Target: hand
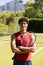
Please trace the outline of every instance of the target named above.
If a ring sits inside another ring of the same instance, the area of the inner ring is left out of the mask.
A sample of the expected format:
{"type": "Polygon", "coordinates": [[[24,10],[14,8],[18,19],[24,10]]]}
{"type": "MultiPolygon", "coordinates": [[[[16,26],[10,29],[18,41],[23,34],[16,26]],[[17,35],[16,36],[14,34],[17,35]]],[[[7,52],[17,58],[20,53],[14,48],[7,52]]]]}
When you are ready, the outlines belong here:
{"type": "Polygon", "coordinates": [[[22,46],[18,46],[19,49],[22,49],[24,47],[22,46]]]}
{"type": "Polygon", "coordinates": [[[18,47],[22,52],[23,50],[23,46],[18,46],[18,47]]]}
{"type": "Polygon", "coordinates": [[[25,50],[22,50],[25,48],[22,46],[18,46],[19,49],[24,53],[25,53],[25,50]]]}

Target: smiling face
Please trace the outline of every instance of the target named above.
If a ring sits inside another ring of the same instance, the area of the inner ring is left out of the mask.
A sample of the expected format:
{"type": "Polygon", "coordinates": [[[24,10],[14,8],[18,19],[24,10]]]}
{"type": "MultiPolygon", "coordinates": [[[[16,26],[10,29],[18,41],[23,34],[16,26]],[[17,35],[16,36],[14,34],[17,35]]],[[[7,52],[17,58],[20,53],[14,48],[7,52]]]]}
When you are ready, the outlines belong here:
{"type": "Polygon", "coordinates": [[[20,25],[20,30],[23,30],[21,31],[26,30],[27,30],[28,25],[27,22],[23,21],[25,22],[20,22],[19,27],[20,25]]]}

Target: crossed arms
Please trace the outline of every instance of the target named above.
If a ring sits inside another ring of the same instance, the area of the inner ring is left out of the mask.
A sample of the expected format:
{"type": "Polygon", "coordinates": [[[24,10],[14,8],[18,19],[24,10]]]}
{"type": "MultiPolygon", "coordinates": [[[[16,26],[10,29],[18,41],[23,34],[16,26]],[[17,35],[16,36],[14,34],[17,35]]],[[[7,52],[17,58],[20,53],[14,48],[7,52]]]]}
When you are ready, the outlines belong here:
{"type": "Polygon", "coordinates": [[[34,52],[35,51],[36,43],[33,41],[35,41],[35,37],[33,33],[32,38],[32,39],[29,47],[19,46],[17,48],[16,43],[16,41],[14,35],[11,36],[11,48],[13,52],[14,53],[21,54],[21,53],[34,52]]]}

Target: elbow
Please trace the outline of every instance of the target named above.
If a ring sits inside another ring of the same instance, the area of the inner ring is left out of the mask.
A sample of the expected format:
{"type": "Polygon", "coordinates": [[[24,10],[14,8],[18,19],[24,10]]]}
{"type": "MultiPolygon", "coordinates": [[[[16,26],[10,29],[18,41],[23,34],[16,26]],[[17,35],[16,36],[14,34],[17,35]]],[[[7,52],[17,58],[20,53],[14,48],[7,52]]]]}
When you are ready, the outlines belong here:
{"type": "Polygon", "coordinates": [[[16,51],[12,50],[13,53],[16,53],[14,52],[16,51]]]}
{"type": "Polygon", "coordinates": [[[35,52],[35,48],[34,49],[33,47],[32,52],[35,52]]]}
{"type": "Polygon", "coordinates": [[[15,53],[15,52],[12,48],[12,52],[15,53]]]}
{"type": "Polygon", "coordinates": [[[32,50],[32,52],[35,52],[35,50],[32,50]]]}
{"type": "Polygon", "coordinates": [[[16,51],[16,47],[11,47],[12,52],[15,53],[16,51]]]}
{"type": "Polygon", "coordinates": [[[15,53],[15,49],[11,49],[13,53],[15,53]]]}

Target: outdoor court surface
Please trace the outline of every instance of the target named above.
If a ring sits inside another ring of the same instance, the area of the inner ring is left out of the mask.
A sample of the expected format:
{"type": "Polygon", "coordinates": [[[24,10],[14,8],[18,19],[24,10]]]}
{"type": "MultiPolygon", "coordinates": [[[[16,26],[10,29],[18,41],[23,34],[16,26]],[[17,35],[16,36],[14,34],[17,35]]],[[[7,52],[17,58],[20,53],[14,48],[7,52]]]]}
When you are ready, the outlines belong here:
{"type": "MultiPolygon", "coordinates": [[[[12,65],[13,63],[12,58],[14,54],[12,52],[10,46],[10,36],[1,36],[0,39],[0,65],[12,65]]],[[[36,50],[32,55],[32,61],[33,65],[43,65],[43,34],[36,34],[36,50]]]]}

